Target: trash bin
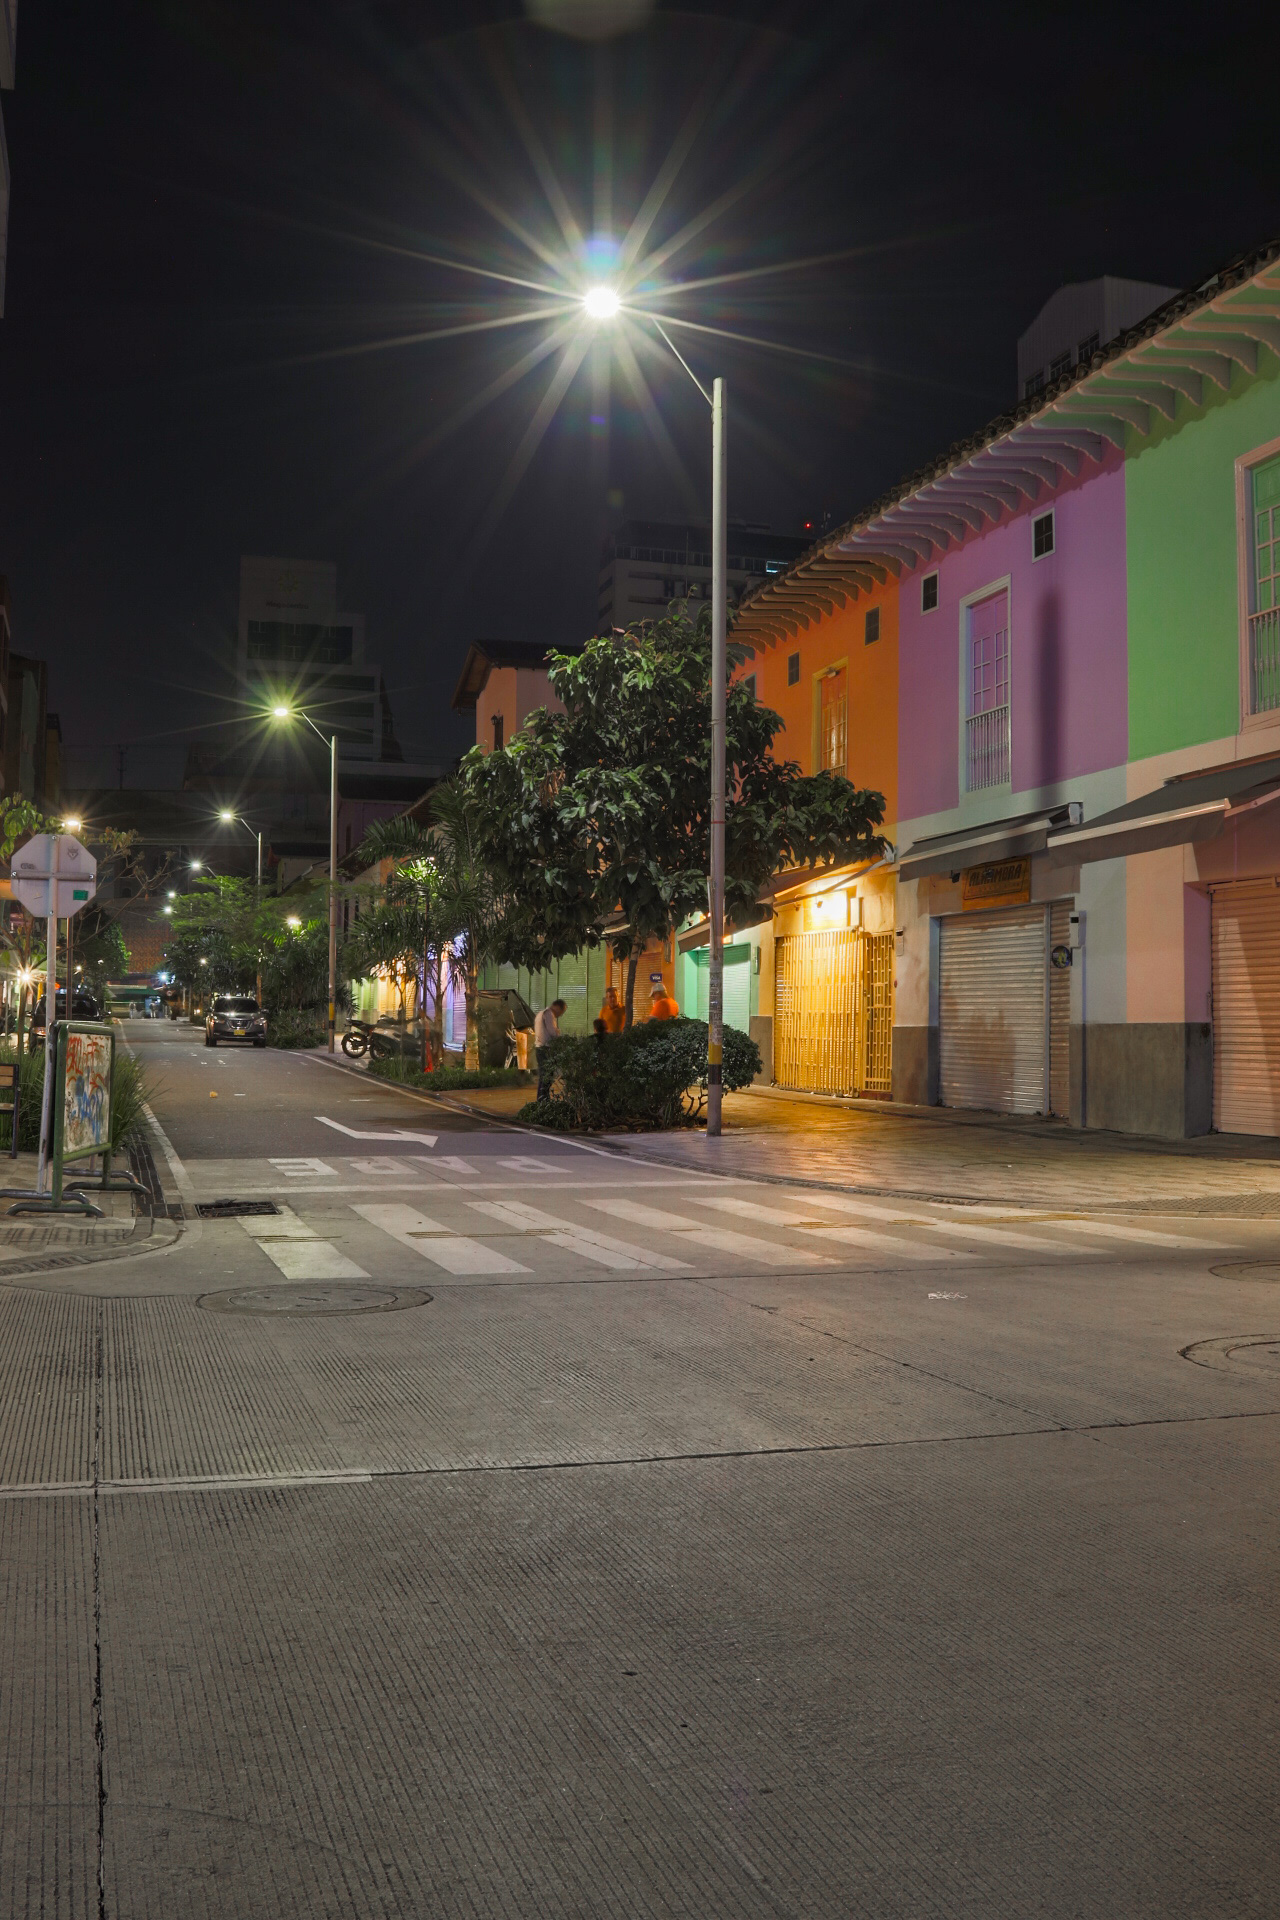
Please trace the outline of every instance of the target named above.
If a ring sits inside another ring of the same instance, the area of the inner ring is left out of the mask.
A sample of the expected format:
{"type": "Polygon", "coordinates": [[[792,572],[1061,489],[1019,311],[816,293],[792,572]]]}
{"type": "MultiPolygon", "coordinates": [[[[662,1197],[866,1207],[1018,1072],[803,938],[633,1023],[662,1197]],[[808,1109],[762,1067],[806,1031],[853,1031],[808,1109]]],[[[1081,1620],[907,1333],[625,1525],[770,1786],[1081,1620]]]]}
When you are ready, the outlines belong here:
{"type": "Polygon", "coordinates": [[[516,1035],[517,1065],[521,1071],[528,1071],[530,1066],[530,1053],[532,1049],[534,1038],[533,1028],[517,1028],[516,1035]]]}

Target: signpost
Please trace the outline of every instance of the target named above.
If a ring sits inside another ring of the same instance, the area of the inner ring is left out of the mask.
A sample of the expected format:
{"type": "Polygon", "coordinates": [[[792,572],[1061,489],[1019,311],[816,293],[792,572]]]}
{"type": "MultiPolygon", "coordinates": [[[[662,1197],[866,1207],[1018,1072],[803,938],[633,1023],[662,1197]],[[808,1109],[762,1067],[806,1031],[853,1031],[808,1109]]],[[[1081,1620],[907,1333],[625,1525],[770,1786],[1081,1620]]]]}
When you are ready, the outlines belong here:
{"type": "MultiPolygon", "coordinates": [[[[36,835],[14,854],[11,865],[13,895],[33,918],[48,920],[45,1000],[45,1076],[35,1197],[44,1201],[52,1138],[57,986],[56,981],[57,920],[73,918],[96,894],[96,860],[72,834],[36,835]]],[[[67,1018],[74,1012],[73,982],[67,979],[67,1018]]],[[[79,1210],[97,1211],[81,1200],[79,1210]]],[[[54,1206],[63,1205],[60,1193],[54,1206]]]]}

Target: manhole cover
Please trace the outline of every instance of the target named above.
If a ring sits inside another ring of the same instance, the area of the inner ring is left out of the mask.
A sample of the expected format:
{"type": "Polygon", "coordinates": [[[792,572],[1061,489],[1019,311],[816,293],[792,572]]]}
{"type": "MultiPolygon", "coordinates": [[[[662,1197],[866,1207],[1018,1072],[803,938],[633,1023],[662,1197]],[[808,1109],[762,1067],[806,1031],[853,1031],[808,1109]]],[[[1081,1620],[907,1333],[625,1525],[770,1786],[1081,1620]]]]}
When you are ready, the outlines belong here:
{"type": "Polygon", "coordinates": [[[1276,1283],[1280,1281],[1280,1263],[1263,1261],[1250,1262],[1246,1261],[1219,1264],[1211,1267],[1210,1272],[1216,1276],[1231,1279],[1276,1283]]]}
{"type": "Polygon", "coordinates": [[[280,1210],[272,1200],[257,1200],[224,1198],[210,1202],[197,1204],[196,1213],[203,1218],[224,1218],[258,1216],[277,1216],[280,1210]]]}
{"type": "Polygon", "coordinates": [[[230,1290],[200,1296],[199,1305],[210,1311],[239,1314],[316,1316],[398,1311],[430,1303],[433,1295],[419,1288],[370,1284],[267,1285],[230,1290]]]}
{"type": "Polygon", "coordinates": [[[1180,1351],[1183,1357],[1196,1364],[1219,1370],[1248,1373],[1260,1372],[1280,1375],[1280,1335],[1236,1336],[1197,1342],[1180,1351]]]}

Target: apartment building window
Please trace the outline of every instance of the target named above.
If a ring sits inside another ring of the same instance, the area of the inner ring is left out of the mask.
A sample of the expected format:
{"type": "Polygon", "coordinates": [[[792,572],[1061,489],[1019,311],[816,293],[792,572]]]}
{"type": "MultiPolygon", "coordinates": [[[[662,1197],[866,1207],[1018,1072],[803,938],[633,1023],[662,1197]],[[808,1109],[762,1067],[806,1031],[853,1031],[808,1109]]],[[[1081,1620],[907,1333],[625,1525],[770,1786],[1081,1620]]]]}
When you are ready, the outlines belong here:
{"type": "Polygon", "coordinates": [[[1054,513],[1052,509],[1046,513],[1038,516],[1032,522],[1033,542],[1033,560],[1037,560],[1053,553],[1055,549],[1055,534],[1054,513]]]}
{"type": "Polygon", "coordinates": [[[798,651],[788,655],[787,668],[787,685],[792,686],[798,684],[800,677],[800,655],[798,651]]]}
{"type": "Polygon", "coordinates": [[[871,645],[878,641],[880,636],[880,607],[876,606],[867,610],[864,625],[864,645],[871,645]]]}
{"type": "Polygon", "coordinates": [[[921,604],[922,612],[927,613],[936,609],[938,605],[939,585],[939,574],[935,571],[924,576],[921,585],[921,604]]]}
{"type": "Polygon", "coordinates": [[[1280,708],[1280,456],[1256,466],[1248,476],[1251,495],[1250,581],[1248,623],[1248,658],[1251,712],[1258,713],[1280,708]]]}
{"type": "Polygon", "coordinates": [[[826,672],[820,683],[820,763],[822,770],[845,774],[847,770],[847,672],[842,668],[826,672]]]}
{"type": "Polygon", "coordinates": [[[1099,334],[1095,332],[1079,343],[1077,353],[1078,364],[1087,366],[1091,361],[1094,354],[1099,350],[1099,334]]]}
{"type": "Polygon", "coordinates": [[[754,673],[743,678],[742,685],[753,702],[757,698],[756,682],[756,677],[754,673]]]}
{"type": "Polygon", "coordinates": [[[1045,371],[1040,369],[1026,378],[1024,385],[1024,398],[1032,398],[1045,388],[1045,371]]]}
{"type": "Polygon", "coordinates": [[[1068,351],[1055,357],[1051,362],[1049,372],[1050,382],[1056,382],[1066,376],[1071,371],[1072,357],[1068,351]]]}
{"type": "Polygon", "coordinates": [[[988,595],[967,608],[966,664],[967,694],[966,743],[967,791],[976,791],[1007,784],[1010,778],[1009,597],[1007,588],[988,595]]]}

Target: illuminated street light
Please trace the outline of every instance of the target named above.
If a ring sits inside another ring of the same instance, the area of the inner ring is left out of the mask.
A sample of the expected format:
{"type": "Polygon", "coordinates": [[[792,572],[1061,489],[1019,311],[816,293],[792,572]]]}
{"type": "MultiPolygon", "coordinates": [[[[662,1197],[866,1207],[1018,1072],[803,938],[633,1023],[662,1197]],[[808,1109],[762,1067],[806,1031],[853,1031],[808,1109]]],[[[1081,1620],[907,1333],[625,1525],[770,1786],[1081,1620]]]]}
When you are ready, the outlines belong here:
{"type": "Polygon", "coordinates": [[[173,911],[172,906],[166,905],[162,910],[163,914],[167,915],[171,915],[173,911]]]}
{"type": "Polygon", "coordinates": [[[79,818],[68,818],[63,821],[63,830],[71,832],[78,832],[82,829],[83,823],[79,818]]]}
{"type": "MultiPolygon", "coordinates": [[[[330,878],[328,934],[328,1023],[327,1046],[331,1055],[335,1050],[336,977],[337,971],[337,899],[338,789],[338,737],[335,730],[328,740],[330,752],[330,878]]],[[[302,718],[323,743],[325,737],[305,709],[294,710],[285,704],[272,707],[272,715],[278,719],[302,718]]]]}
{"type": "Polygon", "coordinates": [[[202,956],[200,959],[199,963],[202,967],[207,966],[208,962],[207,958],[202,956]]]}
{"type": "Polygon", "coordinates": [[[170,901],[174,900],[178,897],[176,891],[177,890],[169,890],[167,896],[170,901]]]}
{"type": "Polygon", "coordinates": [[[595,321],[607,321],[614,318],[620,310],[621,303],[619,295],[613,288],[603,285],[599,285],[591,288],[583,298],[583,305],[589,318],[595,321]]]}
{"type": "Polygon", "coordinates": [[[286,922],[289,927],[295,931],[300,928],[301,924],[300,918],[296,916],[288,916],[286,922]]]}
{"type": "Polygon", "coordinates": [[[194,860],[189,863],[190,871],[196,871],[201,869],[204,863],[199,860],[194,860]]]}

